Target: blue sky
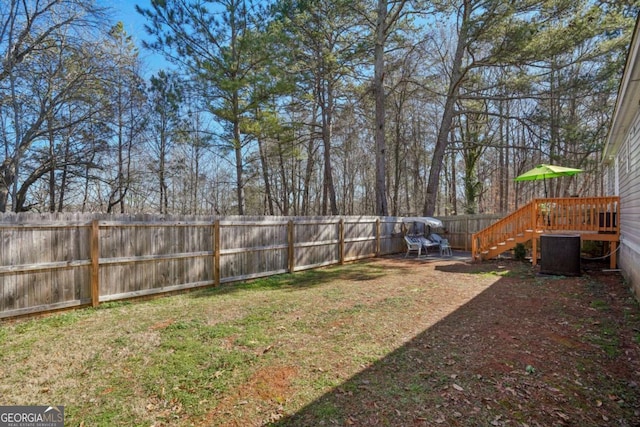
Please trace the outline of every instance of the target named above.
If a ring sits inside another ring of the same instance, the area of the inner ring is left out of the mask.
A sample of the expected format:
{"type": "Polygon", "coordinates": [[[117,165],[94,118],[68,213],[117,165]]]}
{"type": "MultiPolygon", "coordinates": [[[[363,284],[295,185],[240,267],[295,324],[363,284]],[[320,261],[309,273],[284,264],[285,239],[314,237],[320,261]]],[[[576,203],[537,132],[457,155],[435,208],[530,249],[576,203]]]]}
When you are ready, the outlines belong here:
{"type": "Polygon", "coordinates": [[[98,3],[111,8],[112,8],[114,13],[113,13],[112,17],[114,21],[122,20],[128,32],[129,32],[133,35],[138,35],[143,36],[144,32],[143,28],[144,22],[144,18],[135,11],[135,5],[137,4],[144,8],[148,8],[151,3],[147,0],[103,0],[98,3]]]}
{"type": "Polygon", "coordinates": [[[155,54],[145,50],[142,47],[142,40],[150,40],[149,36],[145,33],[144,29],[145,19],[135,11],[135,5],[139,5],[143,8],[150,8],[150,0],[98,0],[98,4],[102,6],[110,7],[112,10],[111,18],[114,24],[119,21],[123,22],[125,30],[133,39],[136,44],[140,49],[140,57],[147,66],[148,71],[144,74],[148,76],[155,73],[162,68],[168,68],[172,65],[167,63],[161,55],[155,54]]]}

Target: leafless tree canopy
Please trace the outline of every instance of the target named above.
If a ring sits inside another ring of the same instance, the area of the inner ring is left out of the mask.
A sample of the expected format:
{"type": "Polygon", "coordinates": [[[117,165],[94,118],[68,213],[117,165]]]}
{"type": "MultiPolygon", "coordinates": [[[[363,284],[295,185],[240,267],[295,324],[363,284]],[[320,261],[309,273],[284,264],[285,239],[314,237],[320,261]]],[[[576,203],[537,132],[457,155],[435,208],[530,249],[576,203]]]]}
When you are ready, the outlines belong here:
{"type": "Polygon", "coordinates": [[[597,2],[583,0],[529,1],[281,0],[262,2],[247,0],[162,0],[137,10],[146,24],[145,34],[134,34],[97,3],[77,0],[5,0],[0,7],[0,211],[63,211],[182,214],[312,215],[316,214],[437,215],[507,212],[543,193],[541,182],[514,183],[513,177],[542,162],[582,168],[586,173],[550,182],[549,196],[601,196],[600,155],[608,129],[638,6],[637,1],[597,2]],[[149,54],[162,55],[170,66],[163,70],[140,59],[149,54]]]}

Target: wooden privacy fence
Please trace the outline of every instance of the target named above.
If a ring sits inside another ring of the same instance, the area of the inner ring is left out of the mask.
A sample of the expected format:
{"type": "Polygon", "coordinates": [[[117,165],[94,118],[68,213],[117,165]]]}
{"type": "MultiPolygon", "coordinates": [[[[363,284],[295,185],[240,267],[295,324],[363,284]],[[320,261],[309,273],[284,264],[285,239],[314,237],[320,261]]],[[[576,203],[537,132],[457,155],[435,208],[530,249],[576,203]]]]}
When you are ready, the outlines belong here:
{"type": "Polygon", "coordinates": [[[477,214],[473,215],[466,215],[439,217],[442,221],[446,232],[446,236],[453,248],[469,251],[471,251],[472,235],[489,226],[503,217],[505,215],[497,214],[477,214]]]}
{"type": "MultiPolygon", "coordinates": [[[[161,217],[150,215],[118,216],[91,214],[0,214],[0,319],[104,302],[232,282],[307,269],[404,251],[401,218],[390,217],[161,217]]],[[[499,219],[499,215],[441,217],[453,248],[469,250],[471,235],[499,219]]]]}
{"type": "Polygon", "coordinates": [[[5,215],[0,218],[0,318],[4,318],[104,302],[231,282],[302,270],[404,251],[400,217],[254,217],[194,218],[190,220],[173,220],[167,217],[90,217],[79,215],[5,215]]]}

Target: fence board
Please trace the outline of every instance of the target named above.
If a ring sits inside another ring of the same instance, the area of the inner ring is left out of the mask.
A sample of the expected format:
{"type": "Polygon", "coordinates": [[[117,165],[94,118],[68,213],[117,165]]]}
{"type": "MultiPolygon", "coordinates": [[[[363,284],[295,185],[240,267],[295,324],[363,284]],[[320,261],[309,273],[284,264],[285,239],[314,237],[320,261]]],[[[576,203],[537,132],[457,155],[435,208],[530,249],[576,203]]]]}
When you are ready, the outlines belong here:
{"type": "Polygon", "coordinates": [[[192,223],[177,222],[144,224],[111,221],[99,223],[103,230],[101,242],[109,255],[100,259],[101,270],[108,269],[101,279],[105,282],[100,294],[110,299],[115,295],[140,295],[142,291],[155,292],[182,286],[186,283],[202,283],[211,281],[211,262],[206,260],[212,257],[213,250],[200,250],[212,248],[211,223],[199,221],[192,223]]]}

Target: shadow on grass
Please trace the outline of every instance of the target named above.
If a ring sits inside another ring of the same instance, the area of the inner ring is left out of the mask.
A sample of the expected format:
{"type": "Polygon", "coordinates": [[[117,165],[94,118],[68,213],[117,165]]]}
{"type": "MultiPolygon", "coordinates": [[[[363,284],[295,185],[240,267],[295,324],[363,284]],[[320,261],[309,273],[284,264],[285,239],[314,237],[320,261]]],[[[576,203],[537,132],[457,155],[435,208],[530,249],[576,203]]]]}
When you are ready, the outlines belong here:
{"type": "MultiPolygon", "coordinates": [[[[388,273],[390,268],[384,268],[367,259],[343,265],[337,265],[321,268],[282,274],[246,281],[223,284],[217,287],[209,287],[189,293],[196,298],[228,294],[240,291],[251,290],[276,290],[289,289],[293,291],[316,287],[338,280],[351,281],[367,281],[376,279],[388,273]]],[[[411,265],[398,265],[394,270],[399,271],[408,269],[411,265]]]]}
{"type": "Polygon", "coordinates": [[[507,260],[503,262],[477,263],[468,262],[466,263],[455,263],[435,266],[436,270],[449,273],[472,274],[494,274],[501,275],[505,273],[522,275],[524,271],[525,274],[532,271],[531,265],[523,262],[507,260]]]}
{"type": "MultiPolygon", "coordinates": [[[[578,277],[557,281],[537,281],[530,268],[525,267],[512,274],[498,279],[496,283],[464,305],[383,358],[367,366],[360,372],[296,413],[269,424],[273,426],[370,425],[414,426],[557,425],[601,426],[606,425],[640,425],[640,388],[636,383],[640,365],[640,351],[635,331],[640,327],[638,304],[630,303],[621,279],[601,282],[608,292],[620,297],[606,301],[612,311],[590,310],[590,287],[578,277]]],[[[499,264],[455,264],[435,267],[452,274],[494,272],[499,264]]]]}

